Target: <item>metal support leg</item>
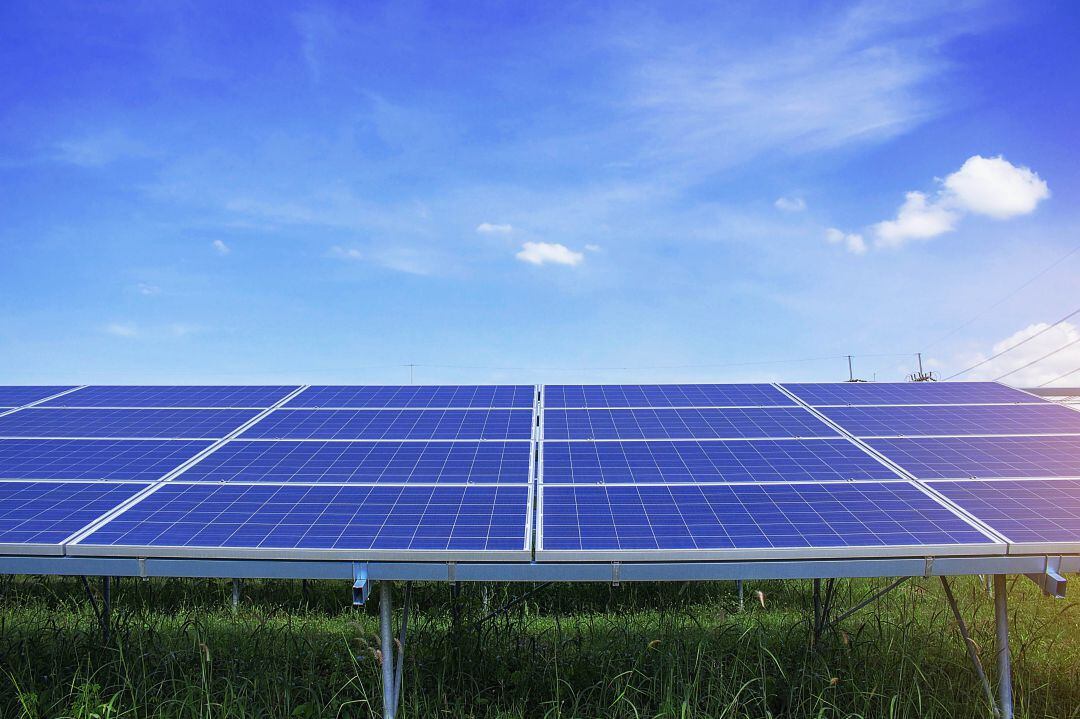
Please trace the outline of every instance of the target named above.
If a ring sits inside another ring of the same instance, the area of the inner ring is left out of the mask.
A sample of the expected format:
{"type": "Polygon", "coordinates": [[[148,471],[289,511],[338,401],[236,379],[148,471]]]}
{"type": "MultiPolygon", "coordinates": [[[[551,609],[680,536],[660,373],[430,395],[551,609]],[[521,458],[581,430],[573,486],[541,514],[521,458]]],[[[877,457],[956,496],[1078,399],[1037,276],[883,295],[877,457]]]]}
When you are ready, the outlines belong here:
{"type": "Polygon", "coordinates": [[[380,584],[380,625],[382,677],[383,685],[383,719],[394,719],[395,713],[394,699],[395,695],[394,668],[394,646],[392,626],[392,584],[383,580],[380,584]]]}
{"type": "Polygon", "coordinates": [[[744,591],[743,580],[736,580],[737,602],[738,610],[740,613],[744,611],[744,591]]]}
{"type": "Polygon", "coordinates": [[[953,613],[970,659],[986,696],[988,702],[992,709],[995,716],[1000,718],[1000,710],[997,705],[991,686],[977,652],[975,643],[971,638],[965,622],[960,612],[949,583],[945,576],[941,576],[940,579],[949,605],[953,613]]]}
{"type": "Polygon", "coordinates": [[[1009,644],[1008,625],[1007,588],[1006,575],[994,575],[993,581],[996,631],[996,644],[999,680],[999,702],[1002,719],[1013,719],[1013,701],[1011,667],[1011,657],[1009,644]]]}
{"type": "Polygon", "coordinates": [[[235,612],[238,608],[240,599],[240,579],[234,578],[232,581],[232,607],[235,612]]]}
{"type": "Polygon", "coordinates": [[[395,716],[400,703],[405,649],[406,643],[411,602],[411,582],[406,582],[401,623],[399,630],[399,636],[394,676],[394,712],[395,716]]]}
{"type": "Polygon", "coordinates": [[[111,582],[112,578],[108,576],[101,577],[102,585],[102,609],[101,622],[104,642],[109,643],[111,632],[111,582]]]}
{"type": "Polygon", "coordinates": [[[813,613],[812,636],[813,645],[816,645],[819,637],[819,631],[821,624],[821,579],[813,579],[813,613]]]}

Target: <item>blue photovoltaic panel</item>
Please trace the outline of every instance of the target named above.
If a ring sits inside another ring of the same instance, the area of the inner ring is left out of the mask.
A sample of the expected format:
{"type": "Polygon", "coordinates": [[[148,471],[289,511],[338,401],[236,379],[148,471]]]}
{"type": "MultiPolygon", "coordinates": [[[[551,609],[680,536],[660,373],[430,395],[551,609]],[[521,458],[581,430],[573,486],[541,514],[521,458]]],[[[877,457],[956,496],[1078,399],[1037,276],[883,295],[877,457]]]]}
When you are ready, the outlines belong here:
{"type": "Polygon", "coordinates": [[[79,543],[84,546],[217,549],[215,556],[229,556],[229,550],[248,549],[308,551],[354,550],[357,558],[366,550],[413,552],[436,551],[486,552],[526,550],[526,520],[529,510],[527,486],[482,485],[458,486],[371,486],[192,484],[174,482],[165,484],[79,543]]]}
{"type": "Polygon", "coordinates": [[[98,439],[91,440],[57,439],[0,439],[0,479],[154,481],[176,468],[210,445],[210,441],[122,440],[98,439]]]}
{"type": "Polygon", "coordinates": [[[1013,543],[1029,543],[1080,544],[1080,480],[998,480],[934,481],[929,485],[1013,543]]]}
{"type": "MultiPolygon", "coordinates": [[[[57,544],[114,508],[147,486],[143,484],[102,482],[82,483],[0,481],[0,545],[57,544]]],[[[6,547],[3,551],[18,553],[18,547],[6,547]]]]}
{"type": "Polygon", "coordinates": [[[984,405],[877,407],[825,407],[818,410],[854,436],[947,436],[977,434],[993,435],[1018,434],[1055,434],[1080,433],[1080,412],[1046,402],[1041,405],[988,406],[984,405]]]}
{"type": "Polygon", "coordinates": [[[616,409],[570,410],[548,409],[544,411],[544,439],[682,439],[835,437],[839,434],[803,408],[721,409],[710,408],[694,409],[616,409]]]}
{"type": "Polygon", "coordinates": [[[870,455],[847,440],[758,440],[740,441],[544,442],[542,482],[547,484],[756,482],[829,481],[883,479],[899,479],[898,475],[870,455]]]}
{"type": "Polygon", "coordinates": [[[295,482],[308,483],[488,483],[529,484],[530,478],[531,442],[421,442],[249,441],[235,440],[229,442],[183,473],[178,479],[185,481],[295,482]]]}
{"type": "Polygon", "coordinates": [[[0,386],[0,407],[16,407],[32,403],[72,388],[72,386],[0,386]]]}
{"type": "Polygon", "coordinates": [[[41,406],[58,407],[182,407],[205,408],[268,408],[297,388],[297,386],[89,386],[46,402],[41,406]]]}
{"type": "Polygon", "coordinates": [[[284,439],[366,439],[370,440],[435,439],[530,439],[532,435],[533,410],[300,410],[278,409],[241,434],[241,438],[284,439]]]}
{"type": "Polygon", "coordinates": [[[406,386],[313,386],[306,389],[299,395],[286,403],[285,407],[312,408],[485,408],[532,408],[536,400],[536,388],[531,385],[486,385],[430,386],[410,385],[406,386]]]}
{"type": "Polygon", "coordinates": [[[673,384],[669,385],[546,385],[544,389],[544,406],[548,408],[607,408],[630,407],[691,407],[788,406],[795,404],[792,400],[774,387],[767,384],[673,384]]]}
{"type": "Polygon", "coordinates": [[[785,383],[783,387],[811,406],[838,405],[900,405],[945,404],[1028,403],[1047,403],[1039,397],[993,382],[917,382],[895,383],[847,382],[843,383],[785,383]]]}
{"type": "Polygon", "coordinates": [[[46,409],[28,408],[0,417],[0,437],[109,438],[175,438],[192,439],[224,437],[258,414],[258,410],[229,410],[219,409],[199,410],[177,409],[46,409]]]}
{"type": "Polygon", "coordinates": [[[1080,436],[1021,437],[962,437],[867,439],[868,444],[918,479],[927,479],[1080,477],[1080,436]]]}
{"type": "Polygon", "coordinates": [[[992,544],[991,540],[947,508],[907,482],[871,483],[720,485],[612,486],[543,486],[542,550],[609,553],[636,550],[749,550],[875,547],[918,547],[932,545],[992,544]]]}

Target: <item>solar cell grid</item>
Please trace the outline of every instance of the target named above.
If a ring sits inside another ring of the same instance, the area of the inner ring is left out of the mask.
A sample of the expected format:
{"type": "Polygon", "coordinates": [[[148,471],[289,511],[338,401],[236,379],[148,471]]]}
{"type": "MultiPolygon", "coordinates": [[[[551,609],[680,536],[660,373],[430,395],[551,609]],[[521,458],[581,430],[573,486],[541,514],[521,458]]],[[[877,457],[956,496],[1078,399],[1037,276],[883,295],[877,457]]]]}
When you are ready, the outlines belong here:
{"type": "Polygon", "coordinates": [[[148,486],[144,484],[99,482],[81,483],[0,481],[0,545],[5,553],[24,554],[61,553],[60,542],[100,517],[148,486]],[[53,545],[48,550],[39,545],[53,545]]]}
{"type": "Polygon", "coordinates": [[[235,408],[267,408],[298,388],[297,386],[89,386],[45,402],[42,406],[57,407],[98,407],[235,408]]]}
{"type": "Polygon", "coordinates": [[[826,407],[819,410],[830,419],[855,436],[864,437],[885,436],[947,436],[980,434],[985,435],[1080,434],[1080,412],[1052,404],[1036,405],[982,406],[978,405],[958,406],[851,407],[826,407]]]}
{"type": "Polygon", "coordinates": [[[154,481],[179,466],[210,445],[210,441],[161,440],[70,440],[9,439],[0,441],[0,479],[154,481]]]}
{"type": "Polygon", "coordinates": [[[755,440],[751,441],[706,441],[570,442],[544,442],[543,447],[543,465],[542,482],[547,484],[756,482],[835,481],[874,479],[898,479],[897,475],[883,464],[847,440],[755,440]]]}
{"type": "Polygon", "coordinates": [[[767,384],[678,384],[666,385],[656,384],[652,385],[545,385],[544,390],[544,406],[551,408],[607,408],[630,407],[717,407],[790,406],[796,403],[774,387],[767,384]]]}
{"type": "Polygon", "coordinates": [[[278,409],[242,433],[241,438],[291,439],[421,440],[442,439],[493,439],[497,440],[532,439],[533,410],[320,410],[278,409]]]}
{"type": "Polygon", "coordinates": [[[250,441],[232,440],[183,473],[178,479],[182,481],[224,482],[369,483],[498,483],[527,485],[530,480],[532,445],[527,442],[379,442],[250,441]]]}
{"type": "Polygon", "coordinates": [[[544,486],[542,490],[542,546],[538,553],[556,559],[560,552],[586,559],[676,558],[802,556],[855,556],[854,547],[862,556],[915,556],[931,547],[942,553],[995,553],[1000,547],[974,527],[908,482],[728,485],[568,486],[544,486]]]}
{"type": "Polygon", "coordinates": [[[784,383],[783,387],[811,406],[848,405],[916,405],[939,404],[1028,403],[1047,404],[1044,400],[1025,392],[992,382],[906,382],[898,383],[847,382],[843,383],[784,383]]]}
{"type": "Polygon", "coordinates": [[[533,385],[472,385],[438,386],[409,385],[405,386],[312,386],[286,403],[285,407],[308,408],[529,408],[534,407],[536,391],[533,385]]]}
{"type": "Polygon", "coordinates": [[[1037,546],[1027,547],[1028,551],[1080,551],[1080,480],[1047,480],[992,480],[932,481],[930,486],[1015,544],[1037,546]]]}
{"type": "Polygon", "coordinates": [[[1080,477],[1080,436],[1018,437],[964,437],[867,439],[869,445],[919,479],[946,479],[1012,477],[1080,477]]]}
{"type": "Polygon", "coordinates": [[[179,409],[92,409],[26,408],[0,417],[0,437],[77,438],[143,438],[211,439],[224,437],[257,415],[258,410],[235,410],[217,409],[201,410],[179,409]]]}
{"type": "Polygon", "coordinates": [[[158,556],[272,557],[289,558],[328,556],[359,559],[399,554],[413,558],[475,557],[480,552],[487,559],[528,558],[526,527],[529,510],[527,486],[336,486],[167,483],[68,549],[68,554],[110,554],[158,556]]]}
{"type": "Polygon", "coordinates": [[[61,392],[72,389],[72,386],[0,386],[0,407],[9,408],[17,407],[32,403],[61,392]]]}
{"type": "Polygon", "coordinates": [[[691,409],[616,409],[570,410],[546,409],[544,413],[544,439],[596,439],[678,439],[836,437],[838,433],[803,408],[786,408],[723,409],[713,408],[691,409]]]}

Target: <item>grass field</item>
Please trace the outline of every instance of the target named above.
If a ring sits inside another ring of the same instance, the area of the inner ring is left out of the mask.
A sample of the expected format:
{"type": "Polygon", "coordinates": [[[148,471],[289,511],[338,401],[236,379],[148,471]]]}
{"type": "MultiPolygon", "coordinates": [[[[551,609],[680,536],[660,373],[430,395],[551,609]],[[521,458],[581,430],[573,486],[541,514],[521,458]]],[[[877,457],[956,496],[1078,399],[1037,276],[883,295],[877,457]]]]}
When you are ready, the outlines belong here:
{"type": "MultiPolygon", "coordinates": [[[[485,607],[497,608],[530,585],[492,585],[483,597],[480,586],[464,585],[456,621],[448,584],[416,585],[415,610],[407,648],[401,717],[986,717],[990,714],[936,579],[916,579],[852,617],[811,646],[809,581],[747,583],[745,611],[737,611],[732,583],[645,585],[554,585],[481,627],[475,626],[485,607]]],[[[305,597],[300,582],[245,582],[240,609],[232,612],[229,581],[124,579],[114,590],[114,636],[105,644],[79,579],[65,578],[3,578],[0,602],[0,711],[3,717],[366,717],[378,714],[380,690],[377,648],[377,601],[354,611],[344,583],[312,583],[305,597]]],[[[1080,717],[1080,609],[1070,601],[1044,598],[1022,577],[1010,583],[1017,714],[1023,717],[1080,717]]],[[[992,600],[976,577],[955,580],[956,594],[990,674],[994,676],[992,600]]],[[[841,581],[836,604],[841,611],[888,580],[841,581]]]]}

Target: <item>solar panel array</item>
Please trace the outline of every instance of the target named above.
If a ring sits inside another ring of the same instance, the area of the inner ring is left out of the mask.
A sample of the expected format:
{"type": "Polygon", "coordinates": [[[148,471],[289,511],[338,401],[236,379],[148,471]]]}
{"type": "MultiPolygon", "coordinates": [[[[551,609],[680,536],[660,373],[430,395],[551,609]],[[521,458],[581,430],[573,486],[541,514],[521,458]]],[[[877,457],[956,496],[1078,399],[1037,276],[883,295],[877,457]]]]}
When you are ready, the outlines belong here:
{"type": "Polygon", "coordinates": [[[11,402],[13,408],[0,410],[0,543],[6,551],[100,556],[317,557],[444,559],[530,559],[536,391],[535,386],[429,387],[170,386],[0,387],[0,403],[11,402]]]}
{"type": "Polygon", "coordinates": [[[546,385],[396,386],[62,386],[0,387],[0,553],[100,556],[387,559],[425,561],[649,561],[999,554],[1080,551],[1080,413],[996,383],[816,384],[546,385]]]}
{"type": "MultiPolygon", "coordinates": [[[[829,416],[780,385],[545,386],[539,488],[537,553],[538,559],[581,560],[765,559],[782,557],[905,556],[1002,552],[1001,542],[843,430],[829,416]]],[[[815,398],[852,404],[907,403],[929,396],[924,390],[916,395],[900,386],[876,386],[877,396],[861,398],[850,390],[832,391],[831,386],[805,385],[798,388],[818,392],[815,398]]],[[[1000,399],[1001,391],[974,385],[981,397],[1000,399]]],[[[950,397],[933,397],[943,405],[950,397]]]]}

